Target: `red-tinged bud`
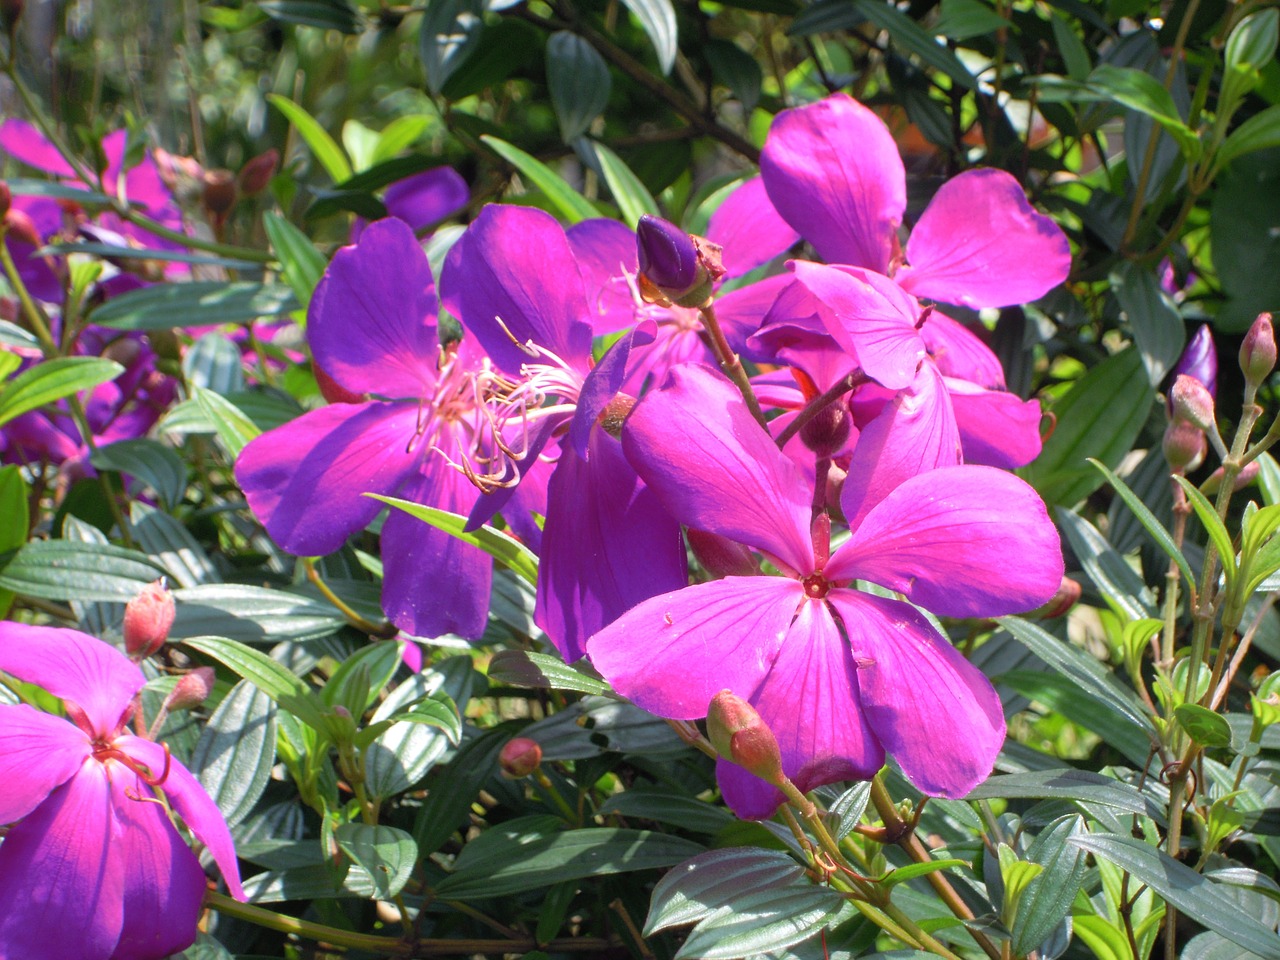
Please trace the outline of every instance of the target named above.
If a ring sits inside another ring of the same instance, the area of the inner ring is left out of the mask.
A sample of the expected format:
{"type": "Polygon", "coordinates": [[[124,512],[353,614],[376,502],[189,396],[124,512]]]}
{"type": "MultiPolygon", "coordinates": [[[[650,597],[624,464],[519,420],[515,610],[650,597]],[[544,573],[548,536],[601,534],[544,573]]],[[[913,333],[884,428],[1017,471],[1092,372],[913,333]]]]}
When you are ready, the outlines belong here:
{"type": "Polygon", "coordinates": [[[203,178],[202,201],[207,211],[217,220],[223,220],[235,205],[237,198],[237,189],[234,175],[227,169],[206,170],[203,178]]]}
{"type": "Polygon", "coordinates": [[[1207,431],[1215,429],[1214,399],[1202,382],[1187,375],[1178,375],[1170,391],[1174,419],[1187,421],[1202,430],[1207,431]]]}
{"type": "Polygon", "coordinates": [[[800,428],[799,435],[805,446],[821,459],[828,459],[839,453],[850,438],[852,423],[852,418],[846,405],[842,400],[836,400],[825,407],[800,428]]]}
{"type": "Polygon", "coordinates": [[[126,605],[123,622],[123,632],[126,649],[135,660],[141,660],[157,652],[166,640],[175,618],[176,610],[173,598],[161,579],[145,586],[126,605]]]}
{"type": "Polygon", "coordinates": [[[717,534],[695,529],[690,527],[687,532],[689,544],[695,556],[705,571],[718,578],[729,576],[753,576],[759,574],[759,565],[755,557],[747,547],[717,534]]]}
{"type": "Polygon", "coordinates": [[[128,336],[121,336],[114,340],[102,350],[101,355],[105,358],[113,360],[127,368],[132,368],[142,355],[142,345],[138,340],[128,336]]]}
{"type": "Polygon", "coordinates": [[[1062,616],[1069,612],[1079,600],[1082,594],[1082,587],[1077,581],[1064,576],[1057,591],[1052,598],[1035,613],[1038,618],[1047,620],[1062,616]]]}
{"type": "Polygon", "coordinates": [[[9,211],[12,199],[9,185],[4,181],[0,181],[0,219],[4,219],[9,211]]]}
{"type": "Polygon", "coordinates": [[[637,402],[637,399],[626,394],[617,394],[610,401],[598,417],[597,422],[604,431],[618,440],[621,436],[622,429],[626,419],[637,402]]]}
{"type": "MultiPolygon", "coordinates": [[[[1261,468],[1261,463],[1255,459],[1245,466],[1236,477],[1233,486],[1233,492],[1237,492],[1249,485],[1257,478],[1261,468]]],[[[1218,467],[1204,483],[1201,487],[1201,492],[1208,496],[1216,494],[1220,488],[1225,472],[1223,467],[1218,467]]]]}
{"type": "Polygon", "coordinates": [[[336,382],[320,365],[314,362],[312,369],[320,391],[325,400],[330,404],[341,403],[351,404],[364,402],[366,398],[363,394],[359,394],[349,390],[336,382]]]}
{"type": "Polygon", "coordinates": [[[638,284],[641,295],[645,300],[665,306],[673,304],[689,308],[705,306],[712,294],[714,282],[726,273],[721,262],[722,247],[703,238],[691,235],[668,221],[645,214],[637,224],[637,250],[640,269],[638,284]]]}
{"type": "Polygon", "coordinates": [[[182,676],[166,699],[165,706],[169,711],[175,711],[194,708],[208,699],[213,689],[216,675],[213,668],[205,666],[196,668],[182,676]]]}
{"type": "Polygon", "coordinates": [[[1162,444],[1162,449],[1166,460],[1175,472],[1185,474],[1195,470],[1204,462],[1208,446],[1204,432],[1192,424],[1182,420],[1174,420],[1167,425],[1162,444]]]}
{"type": "Polygon", "coordinates": [[[712,744],[720,755],[769,783],[779,785],[784,779],[779,748],[776,738],[752,705],[726,688],[714,696],[710,704],[707,719],[708,736],[712,744]]]}
{"type": "Polygon", "coordinates": [[[242,193],[248,196],[253,196],[265,189],[276,172],[279,161],[279,152],[272,148],[246,162],[239,172],[238,179],[239,187],[242,193]]]}
{"type": "Polygon", "coordinates": [[[1245,337],[1240,350],[1239,361],[1247,383],[1256,388],[1264,382],[1277,364],[1277,350],[1272,315],[1266,311],[1258,315],[1245,337]]]}
{"type": "Polygon", "coordinates": [[[502,775],[509,780],[521,779],[535,772],[541,764],[542,749],[536,741],[523,737],[516,737],[506,743],[501,750],[499,756],[499,765],[502,775]]]}
{"type": "Polygon", "coordinates": [[[3,217],[8,236],[38,249],[43,245],[39,232],[34,222],[29,215],[18,209],[10,208],[3,217]]]}

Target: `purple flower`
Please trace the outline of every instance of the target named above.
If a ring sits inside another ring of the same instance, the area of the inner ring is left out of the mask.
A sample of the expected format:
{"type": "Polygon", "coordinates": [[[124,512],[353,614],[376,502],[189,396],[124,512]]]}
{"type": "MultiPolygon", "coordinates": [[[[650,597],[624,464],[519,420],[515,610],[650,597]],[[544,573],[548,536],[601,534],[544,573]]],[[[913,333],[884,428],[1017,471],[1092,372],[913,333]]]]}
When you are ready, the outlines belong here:
{"type": "MultiPolygon", "coordinates": [[[[480,399],[492,381],[483,357],[470,340],[444,348],[437,333],[435,287],[426,257],[407,224],[391,218],[369,225],[357,244],[338,251],[311,300],[307,333],[315,363],[344,391],[374,398],[361,403],[336,403],[308,413],[251,441],[237,459],[236,476],[252,508],[279,545],[294,554],[312,556],[332,554],[353,534],[367,526],[384,506],[363,493],[391,494],[455,513],[469,513],[479,493],[450,459],[476,460],[486,456],[480,399]]],[[[451,632],[477,639],[485,630],[492,565],[484,552],[395,509],[381,530],[384,561],[383,607],[392,622],[414,635],[432,637],[451,632]]]]}
{"type": "MultiPolygon", "coordinates": [[[[437,167],[395,182],[387,188],[384,199],[388,215],[404,221],[416,232],[429,228],[463,209],[470,200],[470,191],[464,179],[450,167],[437,167]]],[[[352,224],[351,241],[356,242],[369,224],[363,218],[357,217],[352,224]]]]}
{"type": "Polygon", "coordinates": [[[1179,375],[1185,375],[1195,378],[1205,387],[1211,396],[1216,397],[1218,366],[1218,359],[1211,329],[1208,324],[1202,324],[1188,343],[1171,374],[1171,380],[1176,380],[1179,375]]]}
{"type": "Polygon", "coordinates": [[[159,793],[210,852],[234,896],[244,900],[232,838],[217,807],[190,772],[160,745],[126,732],[135,696],[146,680],[140,670],[113,647],[78,631],[0,623],[0,670],[63,698],[69,721],[26,706],[0,705],[0,823],[12,824],[0,846],[0,957],[74,957],[90,960],[156,960],[184,949],[194,941],[206,886],[205,874],[157,799],[159,793]]]}
{"type": "MultiPolygon", "coordinates": [[[[769,558],[786,576],[735,576],[666,593],[641,603],[588,641],[590,659],[618,692],[657,715],[679,719],[705,717],[711,698],[726,688],[752,703],[778,738],[786,774],[804,791],[834,780],[870,777],[890,752],[913,783],[928,794],[960,797],[988,775],[1005,734],[1000,703],[989,683],[908,603],[853,589],[854,580],[870,581],[945,616],[996,616],[1036,607],[1055,594],[1063,569],[1059,539],[1036,493],[1022,481],[994,468],[967,466],[936,470],[909,479],[867,506],[847,542],[831,554],[825,514],[811,523],[812,485],[753,420],[733,385],[709,368],[691,365],[674,370],[668,386],[643,400],[627,422],[623,443],[629,458],[669,511],[688,526],[749,545],[769,558]]],[[[717,772],[727,802],[741,817],[767,817],[782,799],[778,790],[724,761],[717,772]]]]}

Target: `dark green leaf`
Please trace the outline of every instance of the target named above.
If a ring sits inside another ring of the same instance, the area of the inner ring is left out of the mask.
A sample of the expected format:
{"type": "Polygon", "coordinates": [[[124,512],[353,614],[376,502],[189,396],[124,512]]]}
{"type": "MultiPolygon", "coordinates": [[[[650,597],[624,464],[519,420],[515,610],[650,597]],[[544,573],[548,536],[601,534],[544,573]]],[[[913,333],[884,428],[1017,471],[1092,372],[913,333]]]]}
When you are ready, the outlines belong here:
{"type": "Polygon", "coordinates": [[[59,600],[127,602],[146,584],[164,576],[165,571],[143,554],[125,548],[103,543],[78,542],[70,540],[31,541],[21,547],[0,571],[0,587],[27,596],[59,600]]]}
{"type": "Polygon", "coordinates": [[[1215,182],[1210,211],[1210,232],[1218,278],[1229,299],[1215,318],[1215,330],[1224,333],[1243,333],[1266,304],[1280,304],[1280,272],[1272,268],[1280,259],[1280,233],[1274,229],[1280,222],[1280,147],[1239,156],[1215,182]]]}
{"type": "Polygon", "coordinates": [[[854,908],[827,887],[807,887],[756,894],[742,907],[729,910],[699,923],[676,954],[676,959],[725,960],[782,950],[817,936],[825,928],[836,925],[854,914],[854,908]]]}
{"type": "Polygon", "coordinates": [[[245,382],[240,350],[230,339],[221,333],[211,332],[200,337],[186,352],[183,358],[183,370],[188,383],[207,389],[224,396],[244,389],[245,382]]]}
{"type": "Polygon", "coordinates": [[[1202,146],[1197,135],[1182,121],[1171,94],[1156,77],[1140,69],[1109,64],[1101,64],[1093,70],[1087,81],[1087,86],[1102,98],[1122,105],[1152,118],[1174,137],[1188,162],[1197,160],[1202,146]]]}
{"type": "Polygon", "coordinates": [[[339,848],[371,877],[377,899],[390,899],[400,892],[411,875],[417,856],[417,845],[408,833],[390,826],[359,823],[345,823],[336,829],[336,838],[339,848]]]}
{"type": "Polygon", "coordinates": [[[52,243],[38,250],[36,255],[45,256],[79,254],[91,255],[111,260],[140,259],[221,267],[227,269],[256,269],[260,264],[247,260],[240,260],[204,254],[199,254],[143,247],[119,246],[103,243],[75,242],[52,243]]]}
{"type": "Polygon", "coordinates": [[[110,359],[93,357],[67,357],[47,360],[29,368],[0,387],[0,425],[22,414],[112,380],[124,372],[124,367],[110,359]]]}
{"type": "Polygon", "coordinates": [[[493,681],[522,687],[565,690],[593,694],[608,693],[609,687],[604,681],[583,672],[578,667],[567,665],[556,656],[515,650],[503,650],[494,655],[490,663],[488,674],[493,681]]]}
{"type": "Polygon", "coordinates": [[[619,816],[668,824],[696,833],[715,834],[735,821],[733,816],[720,807],[709,804],[704,801],[674,794],[633,790],[616,794],[605,801],[596,812],[598,816],[619,816]]]}
{"type": "Polygon", "coordinates": [[[283,709],[291,713],[304,723],[319,731],[326,727],[315,697],[305,683],[282,665],[256,650],[230,639],[215,637],[186,638],[184,645],[221,662],[264,692],[283,709]]]}
{"type": "Polygon", "coordinates": [[[133,477],[155,492],[160,500],[171,510],[182,500],[189,479],[185,462],[171,447],[157,441],[143,438],[121,441],[97,448],[91,456],[91,465],[100,470],[114,470],[133,477]]]}
{"type": "Polygon", "coordinates": [[[208,721],[193,752],[189,767],[217,805],[228,825],[233,827],[245,819],[265,789],[275,760],[276,728],[274,702],[262,691],[247,680],[239,682],[223,700],[208,721]]]}
{"type": "Polygon", "coordinates": [[[1043,705],[1104,738],[1107,744],[1117,750],[1137,766],[1146,762],[1152,747],[1151,735],[1105,701],[1100,700],[1083,689],[1069,677],[1041,670],[1012,670],[998,676],[998,682],[1043,705]]]}
{"type": "Polygon", "coordinates": [[[192,390],[195,401],[207,419],[214,427],[220,441],[234,460],[245,446],[262,432],[248,417],[229,400],[217,394],[193,385],[192,390]]]}
{"type": "Polygon", "coordinates": [[[430,0],[422,17],[419,38],[419,53],[425,67],[428,87],[432,94],[439,95],[448,79],[473,52],[484,29],[483,15],[485,6],[483,0],[430,0]]]}
{"type": "Polygon", "coordinates": [[[1196,487],[1181,476],[1174,476],[1174,480],[1182,487],[1192,507],[1218,551],[1220,560],[1224,566],[1224,572],[1228,580],[1234,576],[1237,568],[1235,550],[1232,544],[1231,536],[1219,516],[1216,509],[1196,487]]]}
{"type": "Polygon", "coordinates": [[[969,866],[966,861],[957,859],[943,859],[931,861],[915,863],[892,870],[882,881],[882,885],[885,889],[889,889],[901,883],[942,870],[969,866]]]}
{"type": "Polygon", "coordinates": [[[480,138],[485,144],[501,156],[544,193],[550,201],[571,224],[598,216],[598,212],[589,202],[570,187],[561,177],[540,161],[511,144],[496,137],[485,135],[480,138]]]}
{"type": "Polygon", "coordinates": [[[71,201],[86,206],[110,206],[115,202],[114,198],[102,193],[53,181],[16,178],[6,181],[12,194],[18,196],[41,196],[71,201]]]}
{"type": "Polygon", "coordinates": [[[331,706],[341,704],[355,717],[362,716],[390,680],[402,662],[403,649],[401,641],[382,641],[364,646],[342,662],[330,676],[322,691],[322,700],[331,706]],[[362,671],[367,674],[362,684],[355,681],[355,676],[362,671]],[[356,695],[360,689],[364,689],[362,695],[356,695]]]}
{"type": "Polygon", "coordinates": [[[1217,165],[1225,165],[1235,158],[1256,151],[1280,146],[1280,104],[1268,107],[1246,120],[1228,136],[1220,148],[1215,158],[1217,165]]]}
{"type": "Polygon", "coordinates": [[[755,58],[728,40],[712,39],[704,45],[703,50],[716,80],[729,88],[741,103],[745,113],[749,116],[759,101],[763,81],[761,69],[755,58]]]}
{"type": "Polygon", "coordinates": [[[286,281],[303,309],[308,306],[312,295],[327,265],[327,261],[306,235],[291,223],[272,211],[264,214],[264,225],[274,251],[281,264],[282,272],[286,281]]]}
{"type": "Polygon", "coordinates": [[[263,317],[276,317],[299,309],[299,304],[288,287],[251,282],[196,281],[187,283],[157,284],[132,291],[113,298],[93,311],[93,323],[122,330],[152,330],[232,323],[244,323],[263,317]]]}
{"type": "Polygon", "coordinates": [[[933,28],[935,32],[951,39],[959,41],[989,33],[1012,26],[1009,20],[998,14],[990,5],[979,0],[942,0],[939,8],[940,14],[933,28]]]}
{"type": "Polygon", "coordinates": [[[1170,298],[1164,293],[1152,271],[1132,261],[1125,261],[1110,274],[1111,287],[1133,330],[1136,344],[1141,352],[1151,385],[1157,386],[1180,357],[1186,340],[1184,324],[1170,298]]]}
{"type": "Polygon", "coordinates": [[[1103,535],[1087,520],[1061,507],[1057,512],[1058,520],[1083,568],[1111,606],[1131,620],[1154,616],[1154,600],[1141,577],[1111,546],[1103,535]]]}
{"type": "MultiPolygon", "coordinates": [[[[15,551],[27,541],[29,521],[28,489],[18,465],[0,466],[0,571],[4,570],[4,557],[11,551],[15,551]]],[[[14,598],[14,592],[0,587],[0,620],[6,616],[14,598]]]]}
{"type": "Polygon", "coordinates": [[[171,635],[178,637],[214,635],[225,636],[247,643],[258,643],[314,639],[332,635],[346,623],[345,618],[328,602],[301,596],[290,591],[238,584],[207,583],[174,591],[179,606],[171,635]]]}
{"type": "Polygon", "coordinates": [[[567,143],[586,133],[593,120],[603,111],[608,102],[611,85],[611,77],[603,57],[583,38],[569,31],[557,31],[547,40],[546,63],[547,80],[552,103],[560,125],[562,139],[567,143]]]}
{"type": "Polygon", "coordinates": [[[657,215],[659,211],[652,196],[644,185],[617,155],[606,146],[592,141],[585,141],[582,147],[591,151],[599,164],[610,191],[622,214],[622,218],[633,230],[640,217],[646,214],[657,215]]]}
{"type": "Polygon", "coordinates": [[[1104,476],[1154,541],[1177,565],[1186,583],[1194,583],[1196,579],[1185,557],[1167,530],[1128,485],[1103,464],[1096,460],[1089,460],[1104,476]]]}
{"type": "Polygon", "coordinates": [[[742,897],[760,891],[790,888],[806,884],[803,868],[787,853],[751,847],[734,847],[701,853],[670,871],[654,888],[644,934],[648,936],[670,927],[699,921],[726,907],[736,906],[742,897]]]}
{"type": "Polygon", "coordinates": [[[1014,927],[1013,949],[1016,955],[1024,956],[1039,948],[1066,919],[1074,898],[1082,886],[1088,869],[1086,860],[1081,851],[1068,843],[1070,837],[1086,834],[1084,820],[1078,816],[1063,817],[1038,835],[1027,850],[1027,860],[1043,866],[1043,871],[1030,882],[1019,900],[1014,927]]]}
{"type": "Polygon", "coordinates": [[[1226,719],[1218,713],[1196,704],[1181,704],[1173,710],[1178,723],[1195,742],[1208,747],[1228,747],[1231,742],[1231,729],[1226,719]]]}
{"type": "Polygon", "coordinates": [[[257,6],[272,19],[284,22],[335,30],[347,34],[354,34],[359,31],[356,12],[343,0],[258,0],[257,6]]]}
{"type": "Polygon", "coordinates": [[[439,849],[464,822],[468,821],[471,805],[482,787],[496,773],[498,753],[512,735],[508,730],[496,729],[468,741],[457,752],[447,766],[438,766],[431,772],[427,797],[419,809],[413,832],[421,854],[425,856],[439,849]]]}

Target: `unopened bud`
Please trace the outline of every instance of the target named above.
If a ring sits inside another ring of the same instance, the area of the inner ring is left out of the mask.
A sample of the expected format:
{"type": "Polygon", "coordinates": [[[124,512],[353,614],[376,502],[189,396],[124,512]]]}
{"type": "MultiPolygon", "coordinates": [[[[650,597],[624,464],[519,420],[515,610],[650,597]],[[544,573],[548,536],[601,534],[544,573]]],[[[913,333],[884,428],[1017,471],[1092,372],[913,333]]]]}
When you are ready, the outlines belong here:
{"type": "Polygon", "coordinates": [[[689,545],[703,569],[717,578],[729,576],[753,576],[759,574],[759,564],[748,547],[719,535],[689,527],[687,532],[689,545]]]}
{"type": "Polygon", "coordinates": [[[707,717],[708,737],[720,755],[767,782],[776,785],[782,782],[784,777],[781,763],[780,750],[775,736],[751,704],[726,688],[712,698],[707,717]]]}
{"type": "Polygon", "coordinates": [[[365,395],[354,392],[339,384],[317,363],[313,363],[312,370],[321,394],[329,404],[344,403],[351,404],[364,402],[366,399],[365,395]]]}
{"type": "Polygon", "coordinates": [[[9,185],[4,181],[0,181],[0,219],[4,219],[10,209],[11,201],[11,191],[9,185]]]}
{"type": "Polygon", "coordinates": [[[229,170],[223,169],[207,170],[203,178],[202,201],[207,211],[217,220],[223,220],[235,205],[237,198],[237,189],[234,176],[229,170]]]}
{"type": "Polygon", "coordinates": [[[238,179],[239,188],[242,193],[249,196],[255,195],[265,189],[276,172],[279,161],[279,152],[272,148],[246,162],[239,172],[238,179]]]}
{"type": "Polygon", "coordinates": [[[689,234],[676,225],[657,217],[643,215],[637,226],[637,251],[640,270],[639,285],[642,297],[650,302],[694,308],[704,305],[711,296],[713,284],[725,271],[721,262],[722,247],[689,234]]]}
{"type": "Polygon", "coordinates": [[[1165,459],[1175,471],[1184,474],[1196,470],[1203,462],[1207,453],[1207,441],[1203,431],[1184,420],[1173,420],[1167,425],[1162,442],[1162,448],[1165,459]]]}
{"type": "Polygon", "coordinates": [[[1255,722],[1264,728],[1280,721],[1280,672],[1273,672],[1263,680],[1258,689],[1251,699],[1251,707],[1255,722]]]}
{"type": "Polygon", "coordinates": [[[165,705],[168,710],[175,711],[194,708],[207,700],[213,689],[216,675],[212,667],[202,666],[194,669],[182,676],[166,699],[165,705]]]}
{"type": "Polygon", "coordinates": [[[837,400],[826,406],[800,428],[799,435],[804,445],[820,459],[828,459],[839,453],[849,439],[852,425],[852,417],[843,401],[837,400]]]}
{"type": "Polygon", "coordinates": [[[1179,375],[1175,380],[1170,392],[1174,420],[1184,420],[1205,431],[1216,429],[1214,411],[1214,399],[1202,382],[1187,375],[1179,375]]]}
{"type": "Polygon", "coordinates": [[[1201,382],[1212,397],[1218,396],[1218,350],[1213,344],[1213,335],[1207,323],[1202,323],[1182,354],[1173,370],[1174,380],[1184,374],[1189,377],[1194,377],[1201,382]]]}
{"type": "Polygon", "coordinates": [[[161,579],[145,586],[126,605],[122,628],[126,649],[134,659],[141,660],[157,652],[166,640],[176,615],[175,601],[161,579]]]}
{"type": "Polygon", "coordinates": [[[34,222],[28,214],[18,209],[11,208],[5,213],[4,220],[7,236],[36,248],[42,247],[42,242],[39,232],[34,222]]]}
{"type": "Polygon", "coordinates": [[[1242,342],[1239,359],[1247,383],[1256,388],[1264,382],[1275,367],[1277,360],[1277,350],[1271,313],[1263,312],[1258,315],[1242,342]]]}
{"type": "Polygon", "coordinates": [[[523,737],[516,737],[506,743],[501,750],[499,756],[499,765],[502,775],[509,779],[522,779],[537,770],[541,763],[542,749],[536,741],[523,737]]]}
{"type": "MultiPolygon", "coordinates": [[[[1244,466],[1237,475],[1233,485],[1233,492],[1237,492],[1249,485],[1256,479],[1261,469],[1260,461],[1254,460],[1244,466]]],[[[1201,492],[1208,496],[1216,494],[1220,488],[1225,472],[1223,467],[1218,467],[1210,476],[1201,487],[1201,492]]]]}
{"type": "Polygon", "coordinates": [[[1050,600],[1034,614],[1041,619],[1052,619],[1064,615],[1069,612],[1079,600],[1082,594],[1082,588],[1079,582],[1064,576],[1058,589],[1050,600]]]}

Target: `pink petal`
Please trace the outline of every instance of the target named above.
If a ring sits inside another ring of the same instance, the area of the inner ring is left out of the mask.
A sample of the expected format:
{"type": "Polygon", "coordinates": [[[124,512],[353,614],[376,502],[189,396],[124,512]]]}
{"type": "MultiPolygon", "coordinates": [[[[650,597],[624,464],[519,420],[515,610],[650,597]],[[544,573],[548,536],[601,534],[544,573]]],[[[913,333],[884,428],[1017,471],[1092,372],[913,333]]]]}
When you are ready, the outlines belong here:
{"type": "Polygon", "coordinates": [[[728,342],[733,349],[750,357],[755,356],[746,346],[749,337],[760,328],[762,321],[781,290],[795,282],[789,274],[780,274],[752,283],[717,297],[714,305],[717,318],[728,342]]]}
{"type": "Polygon", "coordinates": [[[991,389],[1004,389],[1006,385],[1003,368],[998,358],[987,344],[968,328],[935,309],[920,329],[926,348],[943,375],[968,381],[991,389]]]}
{"type": "Polygon", "coordinates": [[[619,693],[653,714],[674,719],[703,718],[714,695],[727,688],[743,694],[756,690],[779,653],[791,621],[805,594],[797,581],[776,577],[729,577],[661,595],[637,605],[587,641],[587,651],[594,665],[619,693]]]}
{"type": "Polygon", "coordinates": [[[1032,609],[1050,600],[1060,584],[1063,568],[1060,539],[1039,495],[1020,478],[991,467],[969,465],[935,470],[907,480],[876,505],[831,559],[824,572],[832,580],[864,579],[903,593],[910,600],[942,616],[993,617],[1032,609]]]}
{"type": "MultiPolygon", "coordinates": [[[[220,870],[232,896],[241,901],[246,899],[241,883],[234,845],[223,815],[200,783],[178,760],[170,758],[168,775],[160,786],[172,807],[195,837],[206,847],[220,870]]],[[[165,766],[164,748],[160,744],[127,735],[116,739],[114,746],[146,766],[155,777],[165,766]]]]}
{"type": "MultiPolygon", "coordinates": [[[[854,662],[848,645],[823,602],[803,602],[771,669],[750,700],[779,741],[784,771],[802,792],[843,779],[868,779],[884,764],[884,753],[860,706],[854,662]]],[[[783,798],[776,789],[747,788],[741,776],[724,777],[719,767],[720,782],[726,801],[740,818],[757,819],[771,816],[783,798]]],[[[742,771],[748,779],[769,786],[742,771]]]]}
{"type": "Polygon", "coordinates": [[[651,393],[632,411],[622,437],[628,458],[671,515],[683,523],[767,551],[796,570],[812,571],[813,560],[810,533],[811,491],[798,468],[777,449],[768,433],[752,418],[735,386],[717,371],[698,365],[675,367],[664,389],[651,393]]]}
{"type": "Polygon", "coordinates": [[[921,366],[912,389],[900,391],[861,432],[853,452],[841,498],[841,505],[850,528],[856,529],[868,512],[905,481],[919,474],[941,467],[958,466],[961,462],[961,439],[942,379],[931,363],[921,366]]]}
{"type": "Polygon", "coordinates": [[[429,396],[436,381],[440,349],[436,332],[436,299],[430,265],[410,227],[399,219],[389,218],[368,225],[356,246],[343,247],[336,253],[310,303],[307,335],[317,364],[339,384],[352,392],[396,399],[429,396]]]}
{"type": "Polygon", "coordinates": [[[119,828],[113,812],[110,786],[104,767],[95,761],[84,765],[79,773],[53,792],[34,812],[8,831],[0,848],[0,915],[0,943],[7,958],[75,958],[79,960],[109,960],[116,946],[123,924],[123,900],[128,864],[118,853],[119,828]]]}
{"type": "Polygon", "coordinates": [[[588,319],[595,335],[601,335],[616,332],[636,322],[638,310],[628,278],[636,275],[638,268],[636,234],[621,222],[605,219],[589,219],[574,225],[565,232],[579,268],[588,305],[588,319]]]}
{"type": "Polygon", "coordinates": [[[929,625],[928,621],[908,604],[840,588],[827,595],[845,623],[857,668],[857,685],[865,717],[886,751],[897,761],[910,781],[928,795],[956,798],[964,796],[989,775],[1004,740],[1005,724],[1000,702],[988,680],[929,625]]]}
{"type": "Polygon", "coordinates": [[[84,712],[94,731],[102,735],[114,734],[124,711],[145,680],[141,671],[115,648],[103,641],[74,630],[3,622],[0,626],[0,669],[20,679],[40,686],[55,696],[72,702],[84,712]]]}
{"type": "Polygon", "coordinates": [[[1024,401],[1015,395],[999,390],[986,390],[963,381],[948,379],[946,385],[961,438],[965,462],[1011,469],[1028,464],[1038,456],[1042,447],[1040,428],[1043,412],[1037,400],[1024,401]]]}
{"type": "Polygon", "coordinates": [[[722,202],[710,219],[706,238],[723,247],[722,262],[729,277],[740,276],[784,253],[799,241],[800,235],[787,224],[770,202],[762,177],[757,176],[745,181],[722,202]]]}
{"type": "Polygon", "coordinates": [[[905,173],[896,145],[885,124],[873,112],[842,93],[813,104],[784,111],[774,119],[759,162],[770,200],[783,219],[811,243],[825,261],[887,272],[906,202],[905,173]]]}
{"type": "Polygon", "coordinates": [[[1066,279],[1072,261],[1067,237],[1051,218],[1037,213],[1027,201],[1019,182],[1005,171],[986,169],[964,172],[943,185],[911,233],[906,249],[908,264],[897,273],[897,280],[913,295],[977,309],[1026,303],[1042,296],[1066,279]]]}
{"type": "Polygon", "coordinates": [[[926,357],[925,344],[914,326],[920,311],[919,305],[896,284],[883,275],[861,270],[848,270],[802,261],[793,261],[792,265],[796,276],[826,308],[820,314],[830,334],[843,348],[857,356],[865,373],[874,380],[891,389],[902,389],[913,381],[918,366],[926,357]]]}
{"type": "Polygon", "coordinates": [[[85,733],[63,719],[42,713],[26,705],[0,706],[0,825],[17,822],[42,803],[52,790],[74,776],[91,753],[90,742],[85,733]]]}
{"type": "Polygon", "coordinates": [[[52,143],[45,138],[39,130],[25,120],[10,118],[0,125],[0,149],[10,156],[32,167],[57,176],[75,177],[74,171],[52,143]]]}

